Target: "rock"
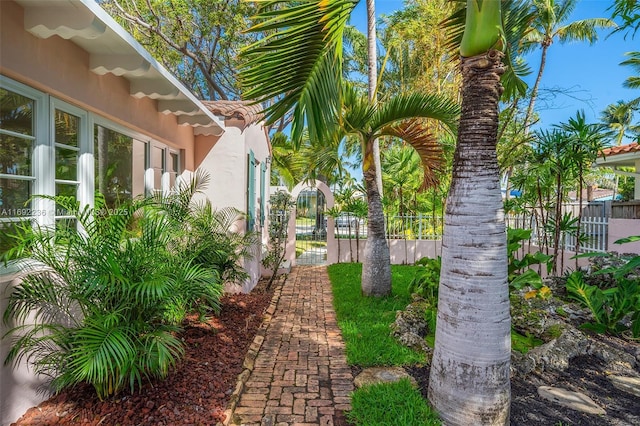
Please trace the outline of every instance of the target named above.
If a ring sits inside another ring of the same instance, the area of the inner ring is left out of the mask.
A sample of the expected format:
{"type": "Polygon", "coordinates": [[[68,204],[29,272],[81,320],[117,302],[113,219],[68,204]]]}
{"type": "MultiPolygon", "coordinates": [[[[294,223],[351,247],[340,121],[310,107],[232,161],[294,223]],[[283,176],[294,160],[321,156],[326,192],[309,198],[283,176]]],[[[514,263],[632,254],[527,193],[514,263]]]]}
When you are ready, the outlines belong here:
{"type": "Polygon", "coordinates": [[[621,390],[632,394],[636,396],[640,397],[640,378],[636,377],[621,376],[615,375],[611,375],[607,378],[612,382],[613,386],[621,390]]]}
{"type": "Polygon", "coordinates": [[[637,361],[633,355],[596,341],[574,328],[569,327],[556,339],[533,349],[523,356],[512,355],[512,373],[517,374],[527,374],[535,369],[542,370],[557,370],[564,371],[568,366],[571,358],[582,355],[593,355],[607,363],[609,368],[618,371],[622,369],[631,369],[635,367],[637,361]]]}
{"type": "Polygon", "coordinates": [[[425,313],[429,305],[423,299],[414,297],[412,303],[408,305],[405,310],[396,312],[396,319],[390,326],[392,334],[401,344],[410,348],[427,353],[431,351],[424,339],[429,330],[428,324],[425,318],[425,313]]]}
{"type": "Polygon", "coordinates": [[[378,383],[389,383],[396,382],[404,378],[409,379],[414,386],[417,386],[415,379],[408,374],[402,367],[374,367],[365,369],[354,379],[354,383],[357,388],[378,383]]]}
{"type": "Polygon", "coordinates": [[[586,413],[600,415],[605,415],[606,411],[595,403],[592,399],[582,393],[569,391],[562,388],[547,386],[542,386],[538,388],[538,394],[543,398],[557,403],[563,406],[586,413]]]}

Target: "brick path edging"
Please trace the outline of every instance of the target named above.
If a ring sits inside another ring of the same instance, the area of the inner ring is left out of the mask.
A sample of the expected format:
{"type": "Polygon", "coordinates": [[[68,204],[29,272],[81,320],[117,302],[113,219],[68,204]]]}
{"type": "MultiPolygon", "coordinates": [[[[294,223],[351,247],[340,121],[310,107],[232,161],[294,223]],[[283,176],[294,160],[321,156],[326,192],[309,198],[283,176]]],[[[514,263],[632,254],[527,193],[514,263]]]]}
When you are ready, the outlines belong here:
{"type": "Polygon", "coordinates": [[[228,426],[231,422],[234,413],[245,385],[253,370],[255,365],[255,361],[259,351],[263,343],[272,318],[274,314],[284,285],[289,275],[285,274],[283,279],[279,279],[269,306],[264,313],[262,322],[256,333],[243,362],[243,370],[238,377],[235,388],[231,396],[225,412],[225,419],[223,423],[218,423],[218,425],[228,426]]]}

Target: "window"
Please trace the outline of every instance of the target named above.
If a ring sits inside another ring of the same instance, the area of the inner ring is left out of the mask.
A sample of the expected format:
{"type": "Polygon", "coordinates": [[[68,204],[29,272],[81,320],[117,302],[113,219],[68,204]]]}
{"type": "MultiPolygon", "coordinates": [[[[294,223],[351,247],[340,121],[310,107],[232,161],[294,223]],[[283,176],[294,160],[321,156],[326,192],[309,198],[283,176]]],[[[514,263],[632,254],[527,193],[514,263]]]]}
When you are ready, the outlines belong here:
{"type": "MultiPolygon", "coordinates": [[[[4,237],[10,233],[14,222],[32,215],[30,198],[32,194],[35,181],[33,162],[34,147],[36,143],[34,119],[35,111],[35,101],[16,92],[0,88],[0,233],[4,237]]],[[[9,242],[1,237],[0,242],[0,254],[9,248],[9,242]]]]}
{"type": "Polygon", "coordinates": [[[95,191],[104,196],[107,206],[114,207],[125,201],[130,200],[134,197],[144,194],[144,170],[146,162],[146,143],[100,125],[94,125],[94,161],[95,191]]]}
{"type": "Polygon", "coordinates": [[[28,202],[33,192],[33,184],[35,180],[33,164],[33,154],[35,142],[34,113],[35,101],[12,91],[0,88],[0,220],[9,220],[16,217],[29,216],[30,206],[28,202]]]}
{"type": "MultiPolygon", "coordinates": [[[[168,191],[175,183],[181,167],[180,152],[123,127],[4,76],[0,75],[0,238],[5,237],[12,223],[26,218],[40,225],[62,227],[76,225],[71,212],[54,205],[54,201],[33,195],[63,195],[79,202],[81,206],[92,205],[96,191],[103,194],[108,207],[112,208],[123,202],[145,193],[145,188],[168,191]]],[[[0,241],[0,253],[8,247],[0,241]]]]}

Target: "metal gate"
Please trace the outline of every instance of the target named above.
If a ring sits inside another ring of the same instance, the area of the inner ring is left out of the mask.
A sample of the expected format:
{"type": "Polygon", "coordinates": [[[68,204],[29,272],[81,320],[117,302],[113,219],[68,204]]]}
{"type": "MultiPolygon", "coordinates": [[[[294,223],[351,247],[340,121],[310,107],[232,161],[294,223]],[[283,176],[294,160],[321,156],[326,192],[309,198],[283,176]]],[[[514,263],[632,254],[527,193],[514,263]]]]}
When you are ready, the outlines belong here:
{"type": "Polygon", "coordinates": [[[325,264],[327,259],[327,226],[324,213],[326,208],[325,197],[322,192],[315,188],[307,187],[301,191],[296,200],[296,264],[301,265],[318,265],[325,264]]]}

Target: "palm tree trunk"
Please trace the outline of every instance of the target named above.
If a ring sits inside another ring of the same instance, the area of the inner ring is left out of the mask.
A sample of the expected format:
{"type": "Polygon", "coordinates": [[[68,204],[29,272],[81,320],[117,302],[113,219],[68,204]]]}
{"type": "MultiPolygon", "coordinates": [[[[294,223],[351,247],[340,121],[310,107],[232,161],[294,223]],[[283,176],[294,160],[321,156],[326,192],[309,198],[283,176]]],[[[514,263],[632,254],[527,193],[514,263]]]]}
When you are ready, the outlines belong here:
{"type": "Polygon", "coordinates": [[[524,123],[525,129],[525,134],[528,134],[531,123],[530,123],[533,113],[534,106],[538,95],[539,87],[545,66],[546,62],[546,57],[549,44],[543,42],[542,47],[541,61],[536,80],[532,89],[530,101],[527,110],[525,117],[524,123]]]}
{"type": "MultiPolygon", "coordinates": [[[[376,100],[376,89],[378,76],[377,73],[377,39],[376,30],[375,7],[375,0],[366,0],[367,16],[367,30],[368,52],[368,91],[369,99],[373,104],[376,100]]],[[[379,140],[375,139],[373,143],[373,152],[377,175],[376,180],[380,197],[382,197],[383,192],[381,168],[381,161],[379,140]]]]}
{"type": "Polygon", "coordinates": [[[429,399],[446,425],[495,425],[508,423],[510,402],[510,320],[507,272],[507,243],[496,153],[496,143],[498,119],[498,104],[501,92],[500,77],[503,71],[501,52],[491,50],[484,54],[462,59],[462,109],[453,169],[453,177],[446,207],[441,276],[435,344],[429,383],[429,399]]]}
{"type": "Polygon", "coordinates": [[[373,140],[368,140],[365,146],[363,174],[368,204],[368,224],[367,241],[364,251],[361,287],[364,296],[385,296],[391,294],[391,274],[389,246],[386,239],[382,203],[376,179],[377,174],[373,160],[373,140]]]}

